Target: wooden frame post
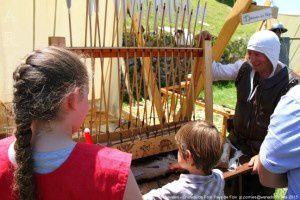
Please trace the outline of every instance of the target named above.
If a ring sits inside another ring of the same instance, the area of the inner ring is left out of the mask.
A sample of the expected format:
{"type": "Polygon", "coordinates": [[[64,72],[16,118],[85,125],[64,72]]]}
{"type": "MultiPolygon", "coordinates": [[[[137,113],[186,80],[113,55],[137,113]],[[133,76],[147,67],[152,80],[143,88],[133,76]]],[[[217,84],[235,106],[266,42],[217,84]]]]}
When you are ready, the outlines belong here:
{"type": "Polygon", "coordinates": [[[205,120],[209,122],[213,123],[213,101],[212,82],[212,52],[211,41],[207,40],[205,40],[204,43],[204,70],[205,86],[204,84],[205,92],[205,120]]]}
{"type": "Polygon", "coordinates": [[[227,18],[222,29],[221,30],[216,41],[216,42],[213,47],[213,59],[214,61],[218,61],[221,57],[230,39],[234,33],[240,22],[240,18],[243,13],[247,11],[250,7],[252,2],[252,0],[237,0],[233,7],[231,12],[227,18]]]}

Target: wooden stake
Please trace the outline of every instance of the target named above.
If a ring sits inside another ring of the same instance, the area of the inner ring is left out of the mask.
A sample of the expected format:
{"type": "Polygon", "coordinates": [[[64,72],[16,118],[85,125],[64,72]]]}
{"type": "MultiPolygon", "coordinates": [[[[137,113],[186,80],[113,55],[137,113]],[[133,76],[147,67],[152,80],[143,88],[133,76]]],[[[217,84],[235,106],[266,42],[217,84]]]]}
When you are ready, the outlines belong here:
{"type": "Polygon", "coordinates": [[[33,41],[32,46],[33,44],[33,50],[35,50],[35,46],[36,32],[36,0],[33,0],[33,41]]]}
{"type": "Polygon", "coordinates": [[[205,87],[205,120],[209,122],[213,123],[213,104],[212,85],[212,54],[211,41],[205,40],[204,43],[204,66],[205,87]]]}
{"type": "Polygon", "coordinates": [[[86,0],[86,13],[85,20],[86,18],[85,23],[85,35],[84,46],[87,47],[87,34],[88,20],[88,12],[89,4],[89,0],[86,0]]]}
{"type": "Polygon", "coordinates": [[[53,36],[57,35],[56,34],[56,25],[57,11],[57,0],[55,0],[55,7],[54,18],[53,31],[53,36]]]}

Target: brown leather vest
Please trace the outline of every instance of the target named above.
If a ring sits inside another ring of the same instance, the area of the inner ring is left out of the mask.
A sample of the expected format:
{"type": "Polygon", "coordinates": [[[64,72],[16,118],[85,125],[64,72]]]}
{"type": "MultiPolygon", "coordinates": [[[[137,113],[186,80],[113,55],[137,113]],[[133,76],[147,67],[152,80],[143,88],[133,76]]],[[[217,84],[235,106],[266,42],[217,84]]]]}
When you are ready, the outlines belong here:
{"type": "Polygon", "coordinates": [[[250,75],[252,68],[246,61],[240,68],[236,81],[237,95],[237,102],[235,111],[235,115],[233,123],[234,127],[233,133],[230,134],[229,138],[232,143],[239,148],[246,154],[251,156],[257,154],[262,143],[267,133],[269,122],[270,124],[270,117],[274,110],[282,95],[284,95],[288,90],[299,82],[299,78],[297,75],[287,68],[283,68],[272,77],[264,80],[259,80],[258,74],[255,74],[253,88],[257,87],[256,93],[250,101],[247,100],[250,92],[250,75]]]}

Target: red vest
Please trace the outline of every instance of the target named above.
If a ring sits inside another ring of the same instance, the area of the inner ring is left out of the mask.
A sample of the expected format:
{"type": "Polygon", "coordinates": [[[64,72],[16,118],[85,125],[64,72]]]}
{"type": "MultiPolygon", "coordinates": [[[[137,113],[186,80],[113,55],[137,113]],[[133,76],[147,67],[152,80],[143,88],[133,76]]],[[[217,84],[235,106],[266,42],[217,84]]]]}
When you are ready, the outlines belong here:
{"type": "MultiPolygon", "coordinates": [[[[125,190],[131,161],[131,155],[117,150],[97,145],[78,143],[68,158],[59,168],[52,172],[47,174],[36,174],[37,188],[39,199],[53,199],[57,200],[74,199],[113,199],[111,200],[123,199],[123,195],[125,190]]],[[[0,140],[0,199],[15,199],[13,196],[12,186],[13,176],[13,167],[8,158],[8,147],[15,138],[11,137],[0,140]]]]}

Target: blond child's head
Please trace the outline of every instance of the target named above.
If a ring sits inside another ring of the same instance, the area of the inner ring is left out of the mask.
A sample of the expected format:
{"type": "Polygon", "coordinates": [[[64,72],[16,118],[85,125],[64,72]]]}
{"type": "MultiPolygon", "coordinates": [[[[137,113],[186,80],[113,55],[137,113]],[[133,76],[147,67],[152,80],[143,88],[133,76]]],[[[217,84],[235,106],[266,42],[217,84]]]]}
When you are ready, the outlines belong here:
{"type": "Polygon", "coordinates": [[[216,165],[220,158],[222,152],[222,148],[221,141],[217,128],[212,124],[205,121],[196,121],[194,122],[190,122],[181,127],[176,134],[175,139],[178,145],[178,149],[179,153],[183,160],[187,161],[190,160],[192,166],[198,170],[202,170],[205,174],[209,174],[212,168],[216,165]]]}

